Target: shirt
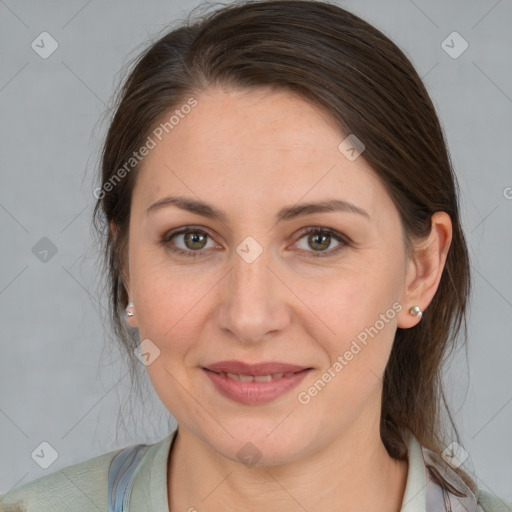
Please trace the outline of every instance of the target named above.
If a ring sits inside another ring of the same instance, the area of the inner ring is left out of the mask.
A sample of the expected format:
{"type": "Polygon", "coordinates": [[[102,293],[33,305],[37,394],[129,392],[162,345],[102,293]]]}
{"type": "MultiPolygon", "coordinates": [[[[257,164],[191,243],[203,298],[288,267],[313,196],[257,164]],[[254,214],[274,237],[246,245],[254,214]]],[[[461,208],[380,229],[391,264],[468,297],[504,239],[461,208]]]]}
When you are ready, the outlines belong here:
{"type": "MultiPolygon", "coordinates": [[[[169,512],[167,484],[168,458],[178,428],[165,438],[153,444],[139,444],[116,450],[67,467],[16,488],[0,496],[0,511],[5,512],[99,512],[139,512],[144,511],[169,512]]],[[[421,446],[410,430],[403,429],[407,439],[408,455],[408,470],[405,490],[400,512],[512,512],[512,503],[506,502],[488,492],[479,489],[475,495],[441,456],[421,446]],[[450,486],[439,486],[435,474],[443,476],[450,486]],[[466,497],[457,497],[457,491],[462,491],[466,497]]]]}

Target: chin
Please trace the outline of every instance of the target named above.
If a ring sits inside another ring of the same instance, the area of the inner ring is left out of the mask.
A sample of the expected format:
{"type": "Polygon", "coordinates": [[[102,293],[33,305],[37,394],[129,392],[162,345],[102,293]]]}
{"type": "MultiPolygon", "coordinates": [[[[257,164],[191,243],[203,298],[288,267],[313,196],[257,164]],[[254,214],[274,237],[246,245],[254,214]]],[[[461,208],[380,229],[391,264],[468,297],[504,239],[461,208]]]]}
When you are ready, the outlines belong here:
{"type": "Polygon", "coordinates": [[[223,422],[226,429],[233,437],[225,433],[221,438],[210,431],[205,436],[207,441],[216,452],[229,459],[251,467],[256,466],[274,466],[290,462],[298,458],[310,449],[313,441],[306,430],[299,425],[284,424],[293,420],[289,417],[282,424],[274,419],[261,420],[244,418],[241,422],[223,422]]]}

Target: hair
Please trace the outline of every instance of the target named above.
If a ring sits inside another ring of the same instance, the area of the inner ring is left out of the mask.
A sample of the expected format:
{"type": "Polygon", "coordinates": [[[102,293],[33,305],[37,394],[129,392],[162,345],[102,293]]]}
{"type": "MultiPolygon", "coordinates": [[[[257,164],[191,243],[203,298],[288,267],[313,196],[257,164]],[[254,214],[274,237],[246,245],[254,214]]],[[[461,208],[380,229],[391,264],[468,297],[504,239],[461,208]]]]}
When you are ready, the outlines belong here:
{"type": "MultiPolygon", "coordinates": [[[[441,210],[450,216],[453,228],[452,241],[437,291],[420,323],[413,328],[397,330],[389,360],[384,373],[380,431],[382,440],[390,456],[397,459],[407,458],[407,447],[400,432],[406,426],[424,447],[439,453],[454,439],[445,429],[443,406],[457,441],[459,436],[446,400],[442,382],[443,363],[461,339],[460,332],[463,326],[465,344],[467,334],[466,309],[470,288],[470,272],[468,252],[459,217],[458,188],[442,129],[432,102],[421,79],[404,53],[380,31],[360,18],[336,5],[320,1],[296,0],[240,1],[205,14],[168,32],[137,56],[130,74],[118,92],[114,112],[102,150],[100,176],[102,191],[94,207],[93,221],[101,239],[109,297],[109,314],[114,332],[131,358],[133,374],[137,363],[132,351],[138,342],[136,330],[128,327],[123,320],[128,298],[121,274],[126,262],[131,199],[139,164],[110,187],[105,187],[145,141],[156,125],[193,95],[213,86],[244,90],[265,87],[292,92],[326,112],[344,134],[355,134],[365,145],[363,157],[381,180],[400,214],[406,250],[412,250],[413,242],[429,235],[432,214],[441,210]]],[[[454,469],[474,492],[477,488],[475,481],[460,467],[454,469]]]]}

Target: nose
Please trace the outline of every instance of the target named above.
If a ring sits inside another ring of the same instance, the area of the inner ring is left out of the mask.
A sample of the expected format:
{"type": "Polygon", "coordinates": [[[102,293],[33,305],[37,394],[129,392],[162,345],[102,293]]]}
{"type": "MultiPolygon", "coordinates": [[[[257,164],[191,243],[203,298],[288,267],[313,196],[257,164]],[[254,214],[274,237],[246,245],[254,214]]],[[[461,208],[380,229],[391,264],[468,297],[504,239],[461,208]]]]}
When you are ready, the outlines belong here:
{"type": "Polygon", "coordinates": [[[276,275],[268,251],[264,251],[255,261],[249,262],[238,254],[233,255],[233,267],[224,281],[223,297],[218,307],[217,318],[219,327],[224,331],[229,333],[241,342],[246,344],[262,342],[284,330],[290,323],[291,310],[287,301],[287,292],[291,294],[276,275]]]}

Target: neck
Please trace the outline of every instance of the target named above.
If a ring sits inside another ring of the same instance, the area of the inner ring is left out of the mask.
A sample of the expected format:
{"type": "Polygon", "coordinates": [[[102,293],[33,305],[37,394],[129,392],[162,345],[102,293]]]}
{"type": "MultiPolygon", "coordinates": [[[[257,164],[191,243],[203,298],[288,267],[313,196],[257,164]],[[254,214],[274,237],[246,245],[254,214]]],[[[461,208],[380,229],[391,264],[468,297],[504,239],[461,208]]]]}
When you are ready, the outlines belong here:
{"type": "MultiPolygon", "coordinates": [[[[381,440],[378,427],[355,435],[349,432],[336,439],[322,450],[306,458],[275,466],[255,467],[250,468],[219,455],[190,432],[180,426],[169,461],[169,510],[198,510],[202,512],[232,510],[277,512],[287,511],[322,510],[352,512],[377,509],[383,512],[395,512],[400,510],[405,489],[408,466],[407,461],[397,461],[389,456],[381,440]]],[[[356,433],[362,430],[353,429],[356,433]]]]}

